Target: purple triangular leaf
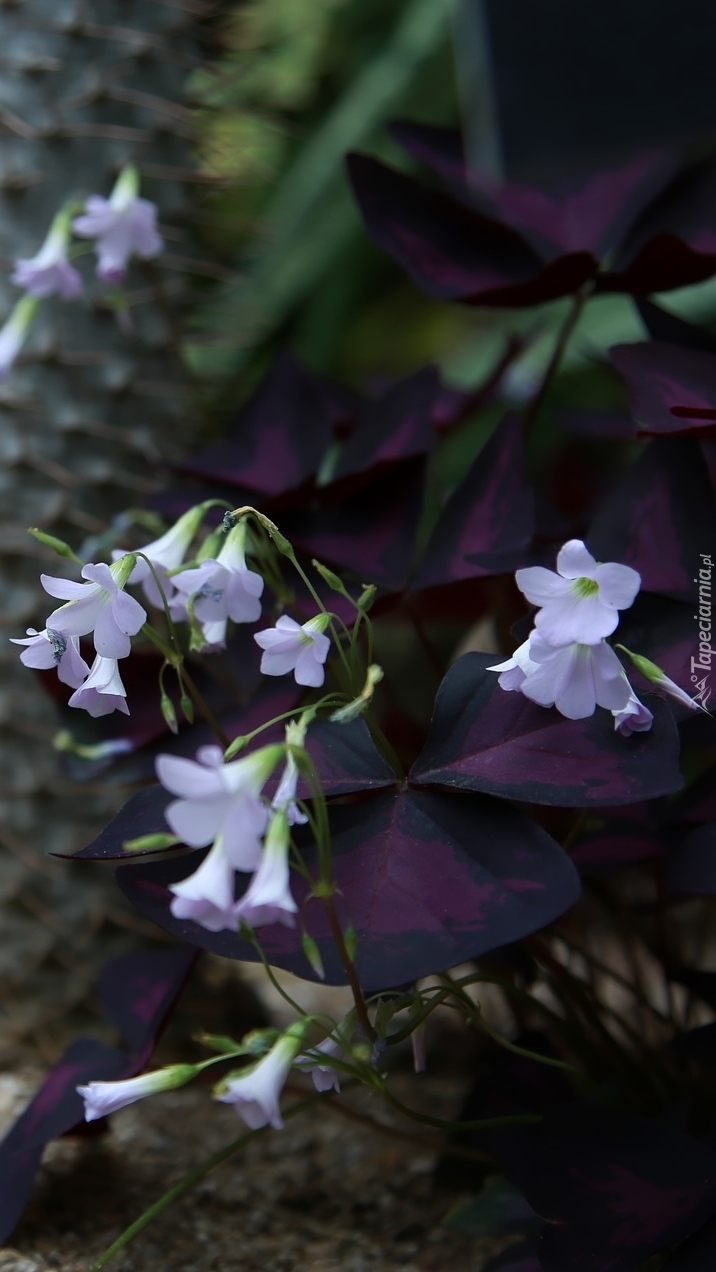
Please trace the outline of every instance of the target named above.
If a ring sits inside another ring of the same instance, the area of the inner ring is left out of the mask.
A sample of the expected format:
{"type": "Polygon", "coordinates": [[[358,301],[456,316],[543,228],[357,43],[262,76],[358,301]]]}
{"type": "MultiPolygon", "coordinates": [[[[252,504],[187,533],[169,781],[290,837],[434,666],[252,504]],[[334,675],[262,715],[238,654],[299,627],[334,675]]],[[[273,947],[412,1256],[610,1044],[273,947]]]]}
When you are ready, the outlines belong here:
{"type": "Polygon", "coordinates": [[[607,809],[602,810],[597,820],[597,826],[579,836],[570,852],[571,859],[583,875],[594,877],[609,874],[645,860],[662,859],[667,853],[669,840],[660,830],[648,804],[635,804],[622,809],[615,813],[607,809]]]}
{"type": "Polygon", "coordinates": [[[422,511],[425,481],[425,459],[419,458],[404,462],[398,469],[373,482],[369,489],[336,505],[289,514],[282,520],[282,529],[296,547],[327,565],[352,572],[361,583],[372,583],[389,592],[400,591],[404,586],[413,555],[415,536],[422,511]]]}
{"type": "Polygon", "coordinates": [[[637,294],[650,294],[700,282],[712,276],[716,269],[716,228],[712,210],[716,201],[716,165],[710,160],[681,174],[664,193],[646,210],[624,242],[608,273],[599,277],[597,291],[625,291],[637,294]]]}
{"type": "Polygon", "coordinates": [[[716,821],[712,821],[691,831],[671,854],[667,866],[666,875],[669,886],[673,891],[710,895],[716,894],[716,821]]]}
{"type": "MultiPolygon", "coordinates": [[[[404,792],[381,795],[367,803],[331,809],[333,872],[340,913],[351,920],[358,937],[356,968],[364,989],[376,991],[412,981],[480,955],[545,926],[572,905],[579,895],[579,879],[568,858],[546,832],[505,805],[489,799],[469,799],[404,792]]],[[[171,917],[167,884],[189,875],[203,857],[203,851],[181,859],[119,869],[116,876],[123,892],[143,914],[186,941],[228,957],[256,961],[256,953],[244,939],[229,931],[210,933],[196,924],[171,917]]],[[[345,983],[346,978],[321,901],[307,899],[308,883],[295,875],[292,888],[308,930],[319,946],[328,983],[345,983]]],[[[261,943],[269,962],[305,978],[316,979],[303,954],[299,930],[273,925],[260,930],[261,943]]],[[[296,834],[309,868],[316,871],[315,852],[307,829],[296,834]]]]}
{"type": "Polygon", "coordinates": [[[574,1105],[548,1110],[539,1126],[491,1135],[491,1146],[507,1176],[521,1189],[534,1209],[548,1221],[539,1240],[541,1266],[551,1272],[635,1272],[647,1258],[698,1230],[716,1207],[716,1153],[711,1147],[663,1124],[612,1109],[574,1105]]]}
{"type": "Polygon", "coordinates": [[[599,410],[580,408],[569,408],[554,412],[555,423],[565,430],[580,437],[592,437],[604,440],[622,440],[633,439],[636,434],[636,426],[627,411],[609,410],[599,410]]]}
{"type": "Polygon", "coordinates": [[[594,277],[597,264],[590,252],[579,252],[564,256],[546,267],[518,234],[439,192],[422,187],[412,179],[364,155],[350,155],[348,161],[349,175],[368,230],[379,246],[395,258],[427,293],[439,300],[458,300],[482,305],[523,306],[574,293],[587,279],[594,277]]]}
{"type": "Polygon", "coordinates": [[[620,479],[597,513],[588,535],[588,546],[599,560],[621,562],[640,572],[643,590],[689,602],[698,601],[698,585],[694,578],[702,553],[711,551],[716,539],[716,505],[702,453],[694,440],[686,438],[655,438],[620,479]]]}
{"type": "Polygon", "coordinates": [[[637,422],[640,435],[675,434],[701,436],[713,435],[716,430],[716,354],[681,347],[676,345],[655,341],[614,346],[610,351],[611,360],[627,382],[632,413],[637,422]],[[712,413],[701,418],[693,415],[694,411],[712,413]]]}
{"type": "Polygon", "coordinates": [[[134,1063],[125,1053],[91,1039],[81,1037],[72,1044],[46,1079],[42,1087],[0,1145],[0,1243],[4,1243],[14,1228],[26,1205],[45,1145],[52,1139],[64,1134],[84,1120],[84,1106],[75,1086],[94,1080],[115,1080],[132,1075],[136,1071],[134,1063]]]}
{"type": "Polygon", "coordinates": [[[572,722],[554,709],[537,706],[518,691],[508,692],[499,687],[497,674],[486,669],[501,658],[497,655],[469,653],[457,660],[449,670],[438,692],[428,740],[409,777],[412,785],[485,792],[522,801],[566,807],[584,807],[634,803],[679,789],[682,784],[678,766],[678,735],[671,715],[666,705],[655,702],[653,730],[625,739],[615,732],[611,714],[598,708],[592,717],[572,722]]]}
{"type": "Polygon", "coordinates": [[[512,183],[492,184],[469,172],[465,161],[461,135],[455,130],[397,120],[389,129],[398,144],[442,178],[461,201],[521,233],[541,256],[549,260],[564,253],[586,250],[599,257],[615,248],[641,213],[672,178],[677,166],[676,152],[666,148],[645,151],[632,156],[618,167],[570,179],[551,186],[524,186],[512,183]]]}
{"type": "Polygon", "coordinates": [[[387,389],[376,399],[367,399],[354,431],[347,441],[339,457],[333,476],[334,483],[347,477],[376,471],[403,460],[429,453],[437,439],[433,423],[433,411],[441,388],[437,367],[427,366],[387,389]]]}
{"type": "Polygon", "coordinates": [[[221,442],[208,447],[183,466],[185,472],[273,497],[301,485],[315,473],[331,439],[332,423],[329,398],[316,377],[306,369],[290,351],[284,350],[276,359],[258,389],[240,410],[221,442]]]}
{"type": "Polygon", "coordinates": [[[157,1037],[196,960],[196,950],[183,948],[136,952],[114,958],[103,968],[98,988],[100,1002],[107,1016],[121,1033],[125,1041],[141,1067],[154,1048],[157,1037]]]}
{"type": "Polygon", "coordinates": [[[534,529],[534,498],[527,476],[524,450],[522,422],[517,414],[511,412],[499,424],[492,436],[446,504],[432,535],[412,586],[413,591],[467,579],[512,571],[519,566],[534,529]]]}

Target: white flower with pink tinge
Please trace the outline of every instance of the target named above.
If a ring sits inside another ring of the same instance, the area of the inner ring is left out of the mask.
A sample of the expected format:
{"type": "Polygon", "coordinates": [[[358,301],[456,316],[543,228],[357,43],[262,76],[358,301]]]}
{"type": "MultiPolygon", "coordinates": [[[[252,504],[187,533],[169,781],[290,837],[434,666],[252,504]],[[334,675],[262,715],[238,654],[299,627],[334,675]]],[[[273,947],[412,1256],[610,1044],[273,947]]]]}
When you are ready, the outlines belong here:
{"type": "Polygon", "coordinates": [[[637,732],[645,732],[651,729],[653,721],[653,713],[637,698],[630,686],[630,696],[625,707],[620,710],[613,710],[612,714],[614,718],[615,728],[622,736],[628,737],[637,732]]]}
{"type": "Polygon", "coordinates": [[[69,239],[69,225],[70,217],[67,210],[62,210],[54,219],[44,243],[34,257],[17,259],[11,281],[26,290],[30,295],[42,299],[57,293],[64,300],[74,299],[82,293],[82,280],[80,274],[69,262],[67,255],[69,239]]]}
{"type": "Polygon", "coordinates": [[[109,199],[93,194],[85,202],[85,213],[73,221],[73,229],[78,236],[95,239],[98,258],[97,274],[105,282],[116,284],[123,280],[129,258],[135,256],[146,259],[154,257],[162,251],[163,241],[156,229],[157,209],[155,204],[138,196],[139,180],[137,169],[131,166],[122,170],[109,199]]]}
{"type": "Polygon", "coordinates": [[[283,745],[262,747],[249,756],[225,764],[220,747],[208,746],[199,749],[196,760],[163,754],[156,758],[156,771],[160,782],[168,791],[180,797],[165,809],[165,817],[172,831],[186,844],[193,847],[202,847],[212,843],[220,836],[227,861],[234,870],[253,871],[259,863],[261,855],[261,839],[269,819],[269,809],[260,797],[261,790],[284,753],[283,745]]]}
{"type": "Polygon", "coordinates": [[[295,1062],[295,1067],[304,1073],[310,1074],[315,1088],[320,1093],[332,1090],[340,1093],[340,1078],[339,1071],[331,1065],[322,1063],[320,1057],[333,1058],[340,1060],[344,1058],[346,1054],[344,1047],[336,1040],[329,1036],[316,1046],[311,1048],[309,1052],[298,1056],[295,1062]]]}
{"type": "Polygon", "coordinates": [[[130,653],[131,645],[130,637],[137,634],[147,620],[147,613],[138,602],[123,590],[135,563],[135,558],[129,553],[111,566],[102,563],[85,565],[80,573],[87,582],[77,583],[63,578],[41,575],[42,585],[51,596],[68,602],[51,613],[46,621],[46,627],[66,637],[80,637],[93,632],[95,651],[106,658],[122,659],[130,653]]]}
{"type": "Polygon", "coordinates": [[[112,1081],[94,1081],[75,1087],[85,1104],[85,1121],[90,1122],[109,1115],[147,1096],[182,1086],[192,1079],[198,1071],[195,1065],[178,1064],[128,1079],[112,1081]]]}
{"type": "Polygon", "coordinates": [[[576,643],[556,648],[548,644],[538,631],[533,631],[528,640],[508,660],[487,669],[502,672],[499,683],[503,689],[520,690],[526,697],[542,706],[554,706],[568,719],[581,719],[592,715],[598,705],[613,711],[623,711],[627,705],[632,691],[617,655],[603,640],[597,644],[576,643]]]}
{"type": "Polygon", "coordinates": [[[264,651],[260,667],[261,672],[266,675],[283,675],[293,671],[298,685],[319,687],[324,683],[325,675],[324,665],[330,649],[330,640],[324,633],[331,617],[323,612],[301,626],[287,615],[281,616],[274,627],[255,634],[253,638],[264,651]]]}
{"type": "Polygon", "coordinates": [[[223,930],[237,931],[238,925],[234,895],[234,869],[226,855],[221,835],[219,835],[202,863],[194,873],[178,883],[170,885],[170,891],[175,894],[170,904],[170,911],[175,918],[192,920],[209,931],[215,932],[223,930]]]}
{"type": "Polygon", "coordinates": [[[268,1125],[281,1130],[284,1124],[281,1115],[279,1104],[280,1095],[297,1053],[302,1045],[307,1025],[303,1021],[288,1029],[260,1062],[243,1073],[227,1077],[216,1089],[215,1096],[219,1101],[233,1105],[237,1112],[252,1130],[268,1125]]]}
{"type": "Polygon", "coordinates": [[[129,710],[126,700],[126,691],[119,672],[117,660],[97,655],[87,679],[77,688],[68,701],[69,706],[86,710],[90,716],[97,718],[118,710],[129,716],[129,710]]]}
{"type": "Polygon", "coordinates": [[[253,928],[279,923],[289,927],[295,927],[294,916],[298,909],[290,890],[290,872],[288,854],[290,834],[288,817],[284,810],[274,813],[270,823],[260,861],[247,890],[236,904],[235,918],[253,928]]]}
{"type": "Polygon", "coordinates": [[[595,645],[615,630],[619,620],[619,611],[632,605],[641,584],[641,578],[637,571],[628,566],[616,563],[598,564],[581,540],[571,540],[561,548],[557,558],[557,573],[540,566],[516,570],[516,584],[531,603],[541,607],[535,619],[536,628],[547,643],[558,648],[572,644],[595,645]]]}
{"type": "Polygon", "coordinates": [[[56,631],[47,628],[41,631],[29,627],[26,631],[26,638],[10,638],[12,643],[28,647],[20,654],[20,659],[24,666],[36,669],[47,669],[56,668],[59,680],[74,689],[78,688],[89,674],[90,668],[80,653],[78,637],[67,637],[56,631]]]}
{"type": "Polygon", "coordinates": [[[261,615],[261,597],[264,586],[264,579],[245,565],[245,525],[243,521],[231,530],[217,557],[203,561],[197,568],[187,570],[172,576],[173,585],[187,600],[191,599],[194,613],[201,625],[204,638],[210,646],[223,646],[225,642],[228,618],[237,623],[249,623],[257,621],[261,615]]]}
{"type": "MultiPolygon", "coordinates": [[[[211,502],[207,501],[190,509],[164,534],[141,549],[142,556],[137,555],[136,565],[131,574],[129,581],[133,584],[141,584],[149,603],[159,609],[163,607],[162,597],[146,558],[151,562],[161,582],[167,600],[171,601],[174,591],[173,582],[167,572],[180,566],[211,502]]],[[[113,560],[118,560],[125,554],[118,550],[113,553],[113,560]]]]}

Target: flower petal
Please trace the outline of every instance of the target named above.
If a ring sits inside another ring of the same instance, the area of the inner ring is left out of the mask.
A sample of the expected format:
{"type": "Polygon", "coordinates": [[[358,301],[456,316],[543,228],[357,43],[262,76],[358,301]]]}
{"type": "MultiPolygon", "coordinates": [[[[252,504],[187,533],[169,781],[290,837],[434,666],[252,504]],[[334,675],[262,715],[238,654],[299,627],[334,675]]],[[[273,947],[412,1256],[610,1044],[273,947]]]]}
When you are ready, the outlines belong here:
{"type": "Polygon", "coordinates": [[[587,549],[583,541],[574,539],[567,542],[560,551],[557,558],[557,571],[564,579],[574,579],[582,577],[594,578],[597,563],[595,559],[587,549]]]}
{"type": "Polygon", "coordinates": [[[518,587],[530,603],[540,606],[548,604],[569,594],[570,586],[568,582],[552,571],[540,566],[535,566],[517,570],[515,574],[515,579],[518,587]]]}
{"type": "Polygon", "coordinates": [[[595,578],[599,586],[599,597],[604,606],[618,610],[626,609],[632,605],[641,585],[641,576],[637,571],[626,565],[615,563],[607,563],[596,566],[595,578]]]}

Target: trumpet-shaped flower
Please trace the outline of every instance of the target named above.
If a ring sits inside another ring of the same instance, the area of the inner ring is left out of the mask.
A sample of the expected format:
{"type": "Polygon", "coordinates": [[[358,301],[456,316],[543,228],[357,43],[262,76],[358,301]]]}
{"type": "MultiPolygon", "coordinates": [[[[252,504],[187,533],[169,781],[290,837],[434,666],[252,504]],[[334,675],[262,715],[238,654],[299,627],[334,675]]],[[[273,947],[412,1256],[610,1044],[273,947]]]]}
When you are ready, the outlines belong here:
{"type": "Polygon", "coordinates": [[[157,209],[155,204],[138,196],[138,174],[136,168],[129,166],[122,171],[108,200],[95,194],[88,198],[85,205],[85,213],[73,221],[73,229],[78,236],[95,239],[98,256],[97,274],[105,282],[116,284],[122,281],[130,257],[152,258],[162,250],[163,242],[156,228],[157,209]]]}
{"type": "Polygon", "coordinates": [[[501,672],[500,683],[503,688],[519,689],[529,699],[543,706],[554,706],[569,719],[581,719],[592,715],[597,705],[616,711],[622,711],[630,700],[631,688],[616,654],[603,640],[596,645],[576,643],[561,647],[553,647],[546,642],[538,631],[533,631],[529,639],[511,659],[489,669],[501,672]],[[512,673],[509,684],[503,682],[504,672],[512,673]]]}
{"type": "Polygon", "coordinates": [[[615,729],[625,737],[631,736],[635,732],[645,732],[651,729],[653,721],[653,713],[639,700],[630,687],[630,696],[625,707],[620,710],[612,710],[615,724],[615,729]]]}
{"type": "Polygon", "coordinates": [[[69,706],[86,710],[90,716],[97,718],[118,710],[128,715],[129,711],[126,700],[126,691],[119,672],[117,660],[97,655],[87,678],[74,692],[68,702],[69,706]]]}
{"type": "Polygon", "coordinates": [[[21,662],[28,667],[36,669],[47,669],[56,668],[59,680],[74,689],[78,688],[90,673],[90,668],[80,653],[78,637],[67,637],[56,631],[47,628],[39,632],[33,628],[27,628],[25,638],[10,638],[12,643],[27,646],[20,656],[21,662]]]}
{"type": "Polygon", "coordinates": [[[194,614],[201,625],[204,638],[210,646],[224,645],[228,618],[237,623],[257,622],[261,615],[261,597],[264,586],[263,577],[247,568],[245,558],[245,525],[242,521],[230,531],[216,559],[205,560],[196,568],[183,571],[173,577],[174,588],[192,602],[194,614]]]}
{"type": "Polygon", "coordinates": [[[47,620],[46,627],[66,637],[79,637],[93,632],[95,651],[106,658],[115,659],[126,657],[131,649],[130,637],[137,634],[147,619],[146,612],[136,600],[123,591],[136,559],[129,553],[111,566],[102,563],[85,565],[81,572],[86,583],[77,583],[63,578],[41,575],[42,585],[50,595],[68,602],[51,613],[47,620]]]}
{"type": "Polygon", "coordinates": [[[82,280],[80,274],[69,262],[67,255],[69,239],[69,216],[67,210],[61,210],[54,219],[44,243],[33,258],[16,259],[11,281],[23,288],[31,295],[41,299],[57,293],[64,300],[74,299],[82,293],[82,280]]]}
{"type": "Polygon", "coordinates": [[[261,860],[246,892],[237,903],[235,910],[236,918],[254,928],[279,922],[291,928],[295,925],[294,916],[298,908],[290,892],[290,871],[288,859],[289,835],[289,821],[285,810],[274,813],[269,826],[261,860]]]}
{"type": "Polygon", "coordinates": [[[288,616],[281,616],[274,627],[255,634],[254,639],[263,650],[260,671],[267,675],[283,675],[293,671],[297,684],[312,687],[321,687],[325,678],[324,666],[330,647],[330,640],[324,633],[330,619],[329,615],[323,613],[300,625],[288,616]]]}
{"type": "Polygon", "coordinates": [[[329,1036],[308,1052],[298,1056],[295,1062],[295,1067],[304,1073],[310,1074],[316,1090],[321,1093],[332,1090],[340,1093],[340,1078],[338,1070],[331,1065],[322,1063],[320,1057],[324,1056],[328,1058],[342,1059],[346,1053],[341,1044],[329,1036]]]}
{"type": "Polygon", "coordinates": [[[290,1028],[274,1045],[264,1058],[249,1070],[227,1078],[216,1088],[216,1098],[222,1102],[232,1104],[252,1131],[269,1124],[276,1129],[282,1129],[284,1124],[280,1112],[279,1101],[282,1090],[294,1060],[302,1044],[306,1028],[304,1021],[290,1028]]]}
{"type": "Polygon", "coordinates": [[[192,875],[169,887],[174,894],[170,907],[175,918],[192,920],[209,931],[231,930],[236,931],[238,924],[235,912],[234,889],[234,869],[227,857],[221,836],[218,836],[213,846],[197,870],[192,875]]]}
{"type": "Polygon", "coordinates": [[[630,607],[640,587],[641,579],[637,571],[628,566],[616,563],[598,564],[581,540],[569,540],[558,553],[557,573],[539,566],[517,570],[515,577],[518,587],[531,603],[541,607],[535,619],[535,624],[541,636],[552,646],[561,647],[573,644],[596,645],[606,636],[614,631],[618,623],[618,611],[630,607]]]}
{"type": "Polygon", "coordinates": [[[147,1096],[182,1086],[191,1080],[197,1072],[197,1067],[189,1064],[177,1064],[129,1079],[113,1081],[95,1081],[75,1087],[85,1103],[85,1121],[90,1122],[111,1114],[147,1096]]]}
{"type": "MultiPolygon", "coordinates": [[[[161,610],[163,602],[156,582],[145,557],[150,561],[160,579],[167,600],[171,601],[175,585],[167,573],[180,566],[200,526],[206,511],[207,504],[203,503],[190,509],[161,537],[144,546],[129,579],[132,584],[141,584],[149,603],[161,610]]],[[[113,553],[113,560],[119,560],[124,554],[118,550],[113,553]]]]}
{"type": "Polygon", "coordinates": [[[180,798],[166,807],[165,817],[172,830],[184,843],[194,847],[206,846],[221,836],[226,857],[234,870],[253,871],[259,863],[261,855],[261,839],[268,821],[269,809],[259,796],[263,786],[283,754],[284,747],[277,745],[263,748],[239,760],[225,764],[219,747],[202,747],[197,754],[197,761],[168,755],[160,755],[155,764],[161,785],[180,798]]]}

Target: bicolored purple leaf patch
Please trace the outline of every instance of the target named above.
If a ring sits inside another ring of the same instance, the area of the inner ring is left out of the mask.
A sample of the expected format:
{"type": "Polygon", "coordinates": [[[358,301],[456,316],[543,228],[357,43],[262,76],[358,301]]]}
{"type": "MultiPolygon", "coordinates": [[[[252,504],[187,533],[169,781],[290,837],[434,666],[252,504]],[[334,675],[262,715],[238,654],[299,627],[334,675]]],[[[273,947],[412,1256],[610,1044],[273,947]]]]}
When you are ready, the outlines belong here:
{"type": "Polygon", "coordinates": [[[632,413],[637,423],[640,435],[670,435],[713,436],[716,432],[716,355],[658,341],[615,346],[610,351],[612,362],[626,380],[632,413]]]}
{"type": "MultiPolygon", "coordinates": [[[[491,799],[398,791],[359,804],[331,808],[333,876],[338,889],[337,905],[344,921],[351,921],[358,938],[356,969],[363,985],[369,992],[394,987],[477,957],[545,926],[569,908],[579,896],[579,878],[567,856],[546,832],[509,807],[491,799]]],[[[203,857],[203,852],[170,861],[122,867],[116,874],[120,888],[142,913],[183,940],[228,957],[256,961],[255,951],[242,937],[228,931],[211,933],[190,922],[172,918],[167,885],[191,874],[203,857]]],[[[308,884],[296,875],[292,885],[305,925],[321,952],[328,984],[347,981],[321,901],[309,898],[308,884]]],[[[259,930],[268,961],[306,979],[315,979],[302,950],[299,930],[273,925],[259,930]]],[[[308,829],[299,829],[295,836],[310,870],[317,871],[316,858],[308,829]]]]}

